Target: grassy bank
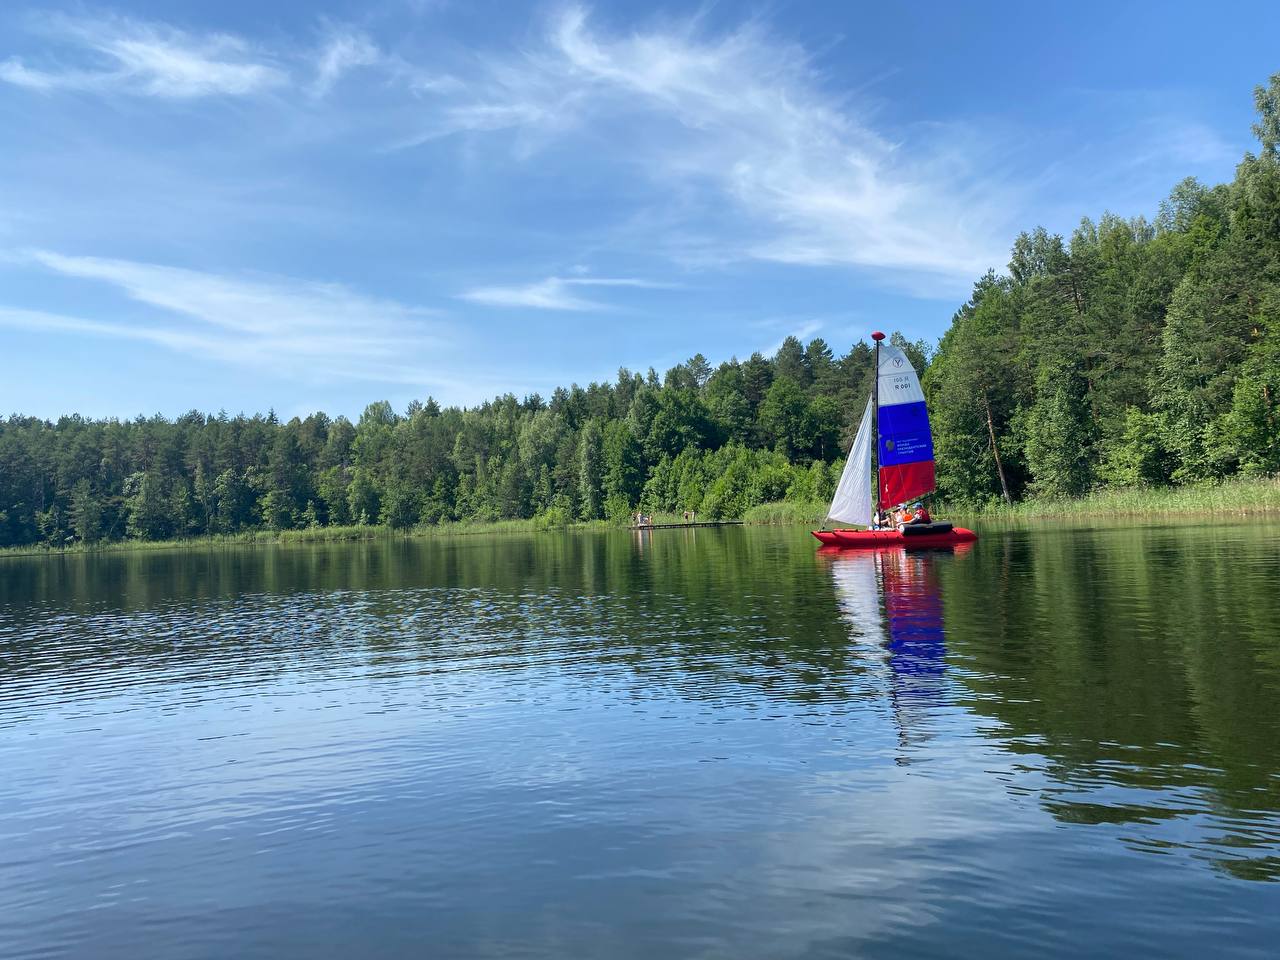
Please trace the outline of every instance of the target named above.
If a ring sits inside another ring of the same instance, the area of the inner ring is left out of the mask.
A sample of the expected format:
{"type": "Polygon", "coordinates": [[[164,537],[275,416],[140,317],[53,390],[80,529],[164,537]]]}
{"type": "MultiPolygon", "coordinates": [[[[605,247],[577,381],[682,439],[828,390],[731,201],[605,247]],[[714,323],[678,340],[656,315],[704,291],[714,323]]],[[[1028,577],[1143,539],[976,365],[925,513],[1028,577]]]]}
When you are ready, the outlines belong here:
{"type": "Polygon", "coordinates": [[[1128,488],[1099,491],[1082,498],[1066,500],[1028,500],[1010,505],[998,502],[980,508],[958,505],[939,505],[934,512],[952,518],[1008,519],[1136,517],[1170,515],[1244,515],[1280,512],[1280,478],[1233,479],[1222,483],[1168,488],[1128,488]]]}
{"type": "MultiPolygon", "coordinates": [[[[360,525],[321,527],[279,531],[261,530],[158,541],[132,540],[101,541],[93,543],[72,543],[61,546],[33,544],[0,548],[0,557],[146,551],[202,548],[226,546],[287,545],[504,534],[527,534],[547,531],[616,529],[629,523],[628,518],[617,522],[603,520],[566,522],[563,518],[549,514],[529,519],[511,519],[495,521],[454,521],[395,530],[383,525],[360,525]]],[[[678,513],[657,512],[650,517],[657,524],[682,522],[684,518],[678,513]]],[[[822,513],[826,505],[819,505],[815,509],[822,513]]]]}
{"type": "Polygon", "coordinates": [[[148,551],[231,546],[308,544],[477,535],[530,533],[551,529],[605,529],[612,525],[602,521],[563,524],[549,523],[541,518],[481,522],[451,522],[434,525],[422,525],[406,530],[393,530],[383,525],[361,525],[322,527],[279,531],[262,530],[160,541],[128,540],[74,543],[63,546],[36,544],[0,548],[0,557],[14,556],[148,551]]]}
{"type": "MultiPolygon", "coordinates": [[[[980,507],[960,504],[937,504],[931,511],[940,518],[955,519],[1020,520],[1024,519],[1136,517],[1168,515],[1244,515],[1280,512],[1280,478],[1233,479],[1222,483],[1168,488],[1129,488],[1100,491],[1082,498],[1067,500],[1027,500],[1010,505],[999,502],[980,507]]],[[[816,525],[822,522],[828,506],[823,502],[774,502],[750,508],[743,517],[749,524],[816,525]]]]}
{"type": "Polygon", "coordinates": [[[825,517],[829,505],[825,502],[818,501],[800,502],[785,501],[762,504],[749,508],[744,514],[743,519],[745,523],[755,525],[819,525],[825,517]]]}

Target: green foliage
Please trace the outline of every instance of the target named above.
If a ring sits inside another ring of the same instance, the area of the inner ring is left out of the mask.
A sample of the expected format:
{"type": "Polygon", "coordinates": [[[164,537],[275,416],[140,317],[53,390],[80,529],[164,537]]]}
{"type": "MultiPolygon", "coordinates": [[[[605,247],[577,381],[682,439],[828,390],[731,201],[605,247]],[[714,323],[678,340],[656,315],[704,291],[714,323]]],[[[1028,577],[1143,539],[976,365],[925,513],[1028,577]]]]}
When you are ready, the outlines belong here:
{"type": "Polygon", "coordinates": [[[1147,413],[1136,407],[1130,407],[1126,412],[1119,434],[1103,444],[1104,458],[1098,467],[1098,477],[1105,485],[1115,487],[1137,487],[1162,485],[1168,482],[1171,471],[1171,460],[1163,444],[1165,435],[1164,425],[1159,415],[1147,413]]]}
{"type": "Polygon", "coordinates": [[[1120,488],[1212,482],[1238,474],[1271,474],[1280,469],[1280,346],[1280,150],[1280,74],[1256,92],[1260,156],[1245,155],[1231,184],[1208,187],[1188,178],[1175,185],[1153,225],[1106,214],[1096,223],[1085,219],[1067,243],[1039,228],[1016,239],[1006,277],[989,274],[976,285],[973,297],[955,316],[924,379],[932,409],[940,493],[953,502],[981,505],[1030,493],[1044,497],[1078,496],[1099,485],[1120,488]]]}
{"type": "Polygon", "coordinates": [[[579,440],[578,464],[579,470],[579,493],[582,518],[586,520],[599,519],[602,514],[603,501],[604,457],[602,446],[602,434],[599,421],[592,419],[585,424],[579,440]]]}
{"type": "Polygon", "coordinates": [[[417,521],[417,515],[414,491],[399,482],[392,482],[387,487],[381,503],[381,522],[392,530],[404,530],[413,526],[417,521]]]}
{"type": "Polygon", "coordinates": [[[770,444],[788,456],[793,456],[809,445],[807,414],[808,404],[805,394],[799,383],[788,374],[780,374],[773,382],[760,409],[760,424],[770,444]]]}
{"type": "MultiPolygon", "coordinates": [[[[123,487],[129,514],[128,531],[130,536],[140,539],[161,540],[170,538],[173,533],[173,524],[167,500],[164,493],[162,480],[153,472],[143,471],[132,475],[125,480],[123,487]]],[[[44,539],[51,542],[55,538],[47,531],[44,539]]]]}
{"type": "Polygon", "coordinates": [[[1051,498],[1080,496],[1092,486],[1091,448],[1092,442],[1090,415],[1086,402],[1084,379],[1071,364],[1059,363],[1045,370],[1038,379],[1035,402],[1026,417],[1024,448],[1028,466],[1034,478],[1032,489],[1039,495],[1051,498]]]}
{"type": "Polygon", "coordinates": [[[604,466],[603,487],[606,498],[611,502],[620,502],[628,506],[622,512],[627,514],[630,505],[638,502],[644,479],[643,450],[627,418],[606,422],[603,435],[603,454],[604,466]]]}
{"type": "Polygon", "coordinates": [[[1253,131],[1261,144],[1264,157],[1274,158],[1280,148],[1280,73],[1272,74],[1268,87],[1259,86],[1254,89],[1255,107],[1259,115],[1259,122],[1253,126],[1253,131]]]}
{"type": "Polygon", "coordinates": [[[817,526],[824,520],[830,500],[810,501],[789,501],[760,504],[749,508],[744,514],[743,519],[745,523],[767,525],[798,525],[817,526]]]}
{"type": "Polygon", "coordinates": [[[1275,478],[1251,478],[1239,477],[1217,483],[1163,487],[1115,487],[1099,489],[1084,497],[1073,499],[1029,499],[1011,505],[995,502],[978,507],[957,503],[939,505],[938,510],[959,518],[972,517],[1013,520],[1072,517],[1090,520],[1095,518],[1201,514],[1246,515],[1280,512],[1280,481],[1275,478]]]}
{"type": "Polygon", "coordinates": [[[379,491],[368,470],[358,466],[353,472],[352,480],[348,488],[348,505],[350,518],[357,524],[364,525],[375,523],[380,515],[380,500],[379,491]]]}
{"type": "Polygon", "coordinates": [[[1251,345],[1234,388],[1231,405],[1215,425],[1210,445],[1215,460],[1233,464],[1243,473],[1252,475],[1280,473],[1280,337],[1280,296],[1273,294],[1255,321],[1256,342],[1251,345]]]}
{"type": "Polygon", "coordinates": [[[83,543],[92,543],[98,540],[101,533],[102,507],[92,490],[87,477],[77,480],[72,490],[71,501],[71,524],[76,538],[83,543]]]}
{"type": "Polygon", "coordinates": [[[552,505],[534,518],[534,527],[540,530],[561,529],[567,527],[572,521],[572,517],[567,507],[560,505],[552,505]]]}

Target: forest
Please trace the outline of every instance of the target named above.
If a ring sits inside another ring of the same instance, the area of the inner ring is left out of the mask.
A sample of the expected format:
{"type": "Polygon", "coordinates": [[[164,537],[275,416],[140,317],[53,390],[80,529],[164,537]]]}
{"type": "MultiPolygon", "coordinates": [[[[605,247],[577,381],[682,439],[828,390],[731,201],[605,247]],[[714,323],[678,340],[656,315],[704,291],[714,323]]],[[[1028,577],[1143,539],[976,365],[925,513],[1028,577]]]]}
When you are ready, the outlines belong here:
{"type": "MultiPolygon", "coordinates": [[[[324,526],[381,524],[397,530],[447,521],[538,517],[552,525],[576,519],[625,519],[634,511],[697,511],[706,518],[733,518],[759,503],[829,499],[872,381],[872,349],[863,341],[837,356],[826,341],[788,338],[774,354],[712,365],[700,354],[660,375],[619,370],[616,381],[556,389],[550,397],[505,395],[473,408],[442,407],[430,398],[397,412],[386,401],[370,404],[356,422],[315,412],[304,419],[191,412],[175,419],[0,418],[0,546],[172,538],[324,526]]],[[[1190,178],[1176,184],[1154,218],[1085,217],[1067,239],[1039,228],[1016,237],[1006,272],[983,275],[936,346],[892,336],[921,373],[933,423],[940,497],[955,505],[1078,496],[1100,488],[1192,484],[1280,470],[1280,79],[1256,90],[1258,153],[1245,153],[1230,183],[1208,186],[1190,178]]]]}

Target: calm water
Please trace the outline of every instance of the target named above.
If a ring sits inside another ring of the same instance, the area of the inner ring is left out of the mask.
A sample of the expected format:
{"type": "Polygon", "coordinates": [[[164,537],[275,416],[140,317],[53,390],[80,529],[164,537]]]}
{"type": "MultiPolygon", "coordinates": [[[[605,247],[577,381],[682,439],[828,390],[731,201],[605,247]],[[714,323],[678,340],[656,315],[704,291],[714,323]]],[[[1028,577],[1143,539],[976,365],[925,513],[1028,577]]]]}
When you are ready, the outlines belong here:
{"type": "Polygon", "coordinates": [[[748,957],[1141,955],[1275,957],[1280,934],[1280,524],[990,531],[968,552],[824,556],[801,530],[741,529],[599,534],[0,560],[0,957],[748,957]]]}

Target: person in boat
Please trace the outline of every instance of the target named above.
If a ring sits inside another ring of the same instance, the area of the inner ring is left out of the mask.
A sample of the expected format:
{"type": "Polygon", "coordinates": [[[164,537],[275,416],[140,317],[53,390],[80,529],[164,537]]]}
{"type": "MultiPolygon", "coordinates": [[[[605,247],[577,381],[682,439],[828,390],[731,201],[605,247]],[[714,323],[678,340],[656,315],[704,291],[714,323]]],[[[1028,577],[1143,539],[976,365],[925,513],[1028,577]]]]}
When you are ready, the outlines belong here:
{"type": "Polygon", "coordinates": [[[932,519],[926,508],[921,503],[917,503],[903,510],[900,522],[905,525],[926,524],[930,523],[932,519]]]}
{"type": "Polygon", "coordinates": [[[904,507],[898,514],[898,524],[902,526],[920,524],[927,524],[932,522],[931,516],[921,503],[917,503],[908,508],[904,507]]]}

